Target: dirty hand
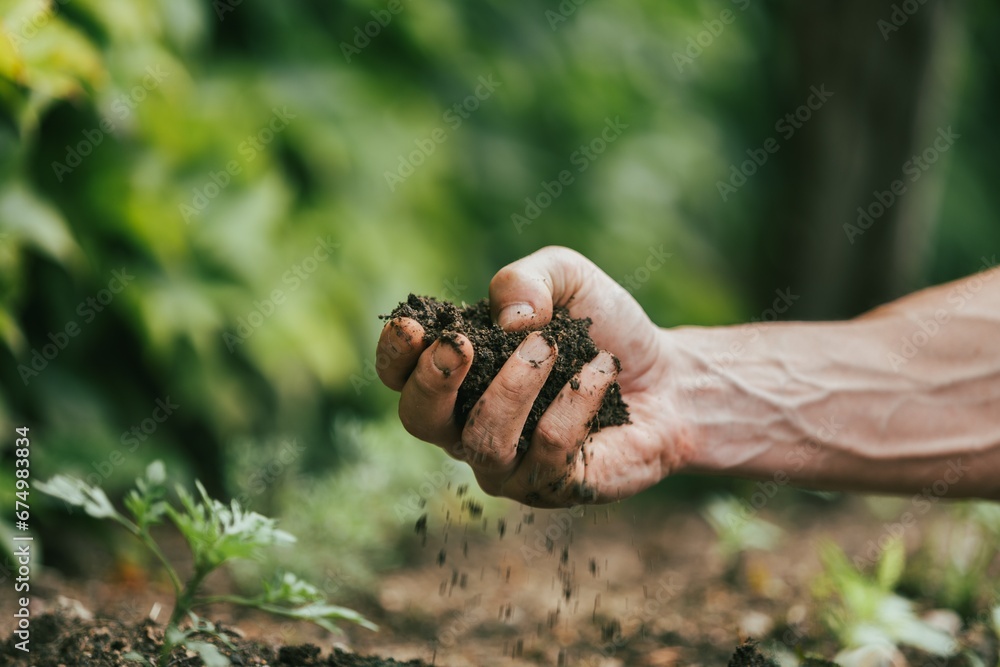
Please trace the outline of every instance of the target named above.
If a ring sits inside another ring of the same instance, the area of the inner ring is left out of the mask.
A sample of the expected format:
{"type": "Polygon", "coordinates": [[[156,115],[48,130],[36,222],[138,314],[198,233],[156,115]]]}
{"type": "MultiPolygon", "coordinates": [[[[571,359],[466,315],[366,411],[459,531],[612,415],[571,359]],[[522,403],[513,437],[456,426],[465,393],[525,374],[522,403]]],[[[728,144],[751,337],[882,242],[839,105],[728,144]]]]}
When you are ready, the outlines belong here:
{"type": "Polygon", "coordinates": [[[460,335],[455,346],[436,341],[425,346],[421,324],[409,318],[396,318],[385,325],[377,348],[379,375],[386,386],[401,392],[399,416],[406,429],[416,437],[443,447],[449,454],[470,464],[483,491],[540,507],[568,506],[584,502],[609,502],[635,494],[680,467],[688,457],[677,408],[677,390],[670,380],[665,337],[626,290],[582,255],[566,248],[547,247],[501,269],[491,281],[489,292],[493,318],[506,330],[538,329],[550,321],[555,306],[566,306],[574,318],[592,318],[591,336],[602,351],[567,384],[540,419],[527,450],[520,453],[516,446],[530,408],[545,382],[557,353],[537,332],[528,336],[501,369],[470,414],[477,416],[462,428],[452,418],[457,392],[471,365],[474,351],[468,339],[460,335]],[[631,423],[590,433],[589,426],[602,401],[604,393],[616,378],[629,408],[631,423]],[[618,372],[610,349],[620,359],[622,371],[618,372]]]}

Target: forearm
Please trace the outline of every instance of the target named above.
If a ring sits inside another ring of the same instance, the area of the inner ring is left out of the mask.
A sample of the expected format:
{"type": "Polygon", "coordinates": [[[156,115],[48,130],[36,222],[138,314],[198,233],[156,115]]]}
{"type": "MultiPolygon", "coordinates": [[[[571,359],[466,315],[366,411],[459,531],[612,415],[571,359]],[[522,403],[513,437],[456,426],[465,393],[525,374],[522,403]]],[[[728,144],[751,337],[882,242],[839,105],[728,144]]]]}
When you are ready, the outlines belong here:
{"type": "Polygon", "coordinates": [[[691,472],[735,474],[764,478],[785,475],[791,483],[833,489],[915,493],[931,487],[936,495],[1000,498],[1000,273],[997,269],[918,293],[851,321],[836,323],[775,323],[706,328],[683,327],[663,331],[673,363],[674,389],[685,411],[692,456],[685,469],[691,472]]]}

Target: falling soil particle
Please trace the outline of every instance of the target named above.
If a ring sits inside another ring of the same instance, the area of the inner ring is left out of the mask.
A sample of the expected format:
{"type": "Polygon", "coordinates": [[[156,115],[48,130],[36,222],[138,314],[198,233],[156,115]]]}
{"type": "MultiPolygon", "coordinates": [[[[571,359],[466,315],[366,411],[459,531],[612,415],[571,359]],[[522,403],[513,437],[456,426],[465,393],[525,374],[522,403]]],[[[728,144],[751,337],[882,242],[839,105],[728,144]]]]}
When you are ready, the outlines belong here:
{"type": "MultiPolygon", "coordinates": [[[[455,344],[455,333],[463,333],[471,342],[474,350],[472,366],[459,389],[455,409],[456,423],[465,424],[478,400],[506,361],[529,332],[506,332],[492,322],[488,301],[484,300],[459,308],[453,304],[411,294],[405,302],[401,303],[388,315],[380,316],[386,320],[404,317],[415,319],[425,329],[424,342],[428,344],[440,338],[443,343],[455,344]]],[[[599,351],[589,333],[590,318],[572,318],[565,307],[555,308],[552,321],[540,330],[547,340],[556,344],[557,354],[553,367],[533,406],[522,431],[518,447],[522,450],[526,448],[541,416],[567,383],[576,391],[581,385],[576,376],[585,363],[593,359],[599,351]]],[[[629,423],[628,407],[623,401],[619,385],[616,381],[606,392],[601,406],[591,424],[592,430],[629,423]]]]}

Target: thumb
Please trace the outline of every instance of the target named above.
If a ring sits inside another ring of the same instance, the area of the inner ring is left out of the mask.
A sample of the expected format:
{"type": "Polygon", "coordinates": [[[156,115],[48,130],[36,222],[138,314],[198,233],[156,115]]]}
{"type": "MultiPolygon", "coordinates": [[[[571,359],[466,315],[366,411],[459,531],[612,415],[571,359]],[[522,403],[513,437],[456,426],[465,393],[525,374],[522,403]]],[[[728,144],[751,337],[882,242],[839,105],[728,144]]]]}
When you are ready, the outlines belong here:
{"type": "Polygon", "coordinates": [[[562,247],[550,246],[537,251],[502,268],[492,279],[489,289],[491,314],[495,322],[503,329],[509,331],[541,328],[551,320],[554,307],[566,305],[582,288],[586,279],[587,269],[593,266],[587,259],[575,251],[562,247]]]}

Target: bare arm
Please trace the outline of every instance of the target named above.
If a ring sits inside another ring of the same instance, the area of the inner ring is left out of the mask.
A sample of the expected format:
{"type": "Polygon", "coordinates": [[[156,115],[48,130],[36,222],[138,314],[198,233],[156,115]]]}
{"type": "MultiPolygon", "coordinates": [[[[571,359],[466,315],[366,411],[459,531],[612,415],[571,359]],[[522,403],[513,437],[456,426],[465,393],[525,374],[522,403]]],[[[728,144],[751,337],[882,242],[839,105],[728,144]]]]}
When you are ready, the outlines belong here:
{"type": "Polygon", "coordinates": [[[377,367],[385,384],[401,392],[400,419],[411,433],[468,462],[485,491],[542,507],[611,501],[634,494],[674,472],[742,475],[822,488],[1000,498],[1000,269],[987,270],[964,280],[922,291],[847,322],[754,324],[731,327],[656,328],[629,293],[583,256],[564,248],[546,248],[501,269],[490,284],[491,306],[499,324],[508,329],[535,329],[549,322],[554,306],[566,305],[574,317],[592,317],[591,334],[602,351],[561,393],[544,414],[525,453],[515,446],[525,418],[558,353],[530,335],[497,375],[478,405],[475,423],[455,424],[452,414],[457,391],[476,353],[461,335],[455,346],[425,345],[421,325],[404,317],[387,324],[379,342],[377,367]],[[609,384],[616,377],[630,409],[632,423],[589,433],[587,427],[609,384]],[[619,374],[608,351],[622,360],[619,374]]]}
{"type": "Polygon", "coordinates": [[[664,336],[683,370],[677,382],[694,445],[687,470],[767,478],[786,473],[792,483],[835,489],[917,493],[930,489],[934,495],[1000,497],[1000,272],[994,269],[908,296],[851,321],[839,323],[778,323],[733,327],[665,329],[664,336]]]}

